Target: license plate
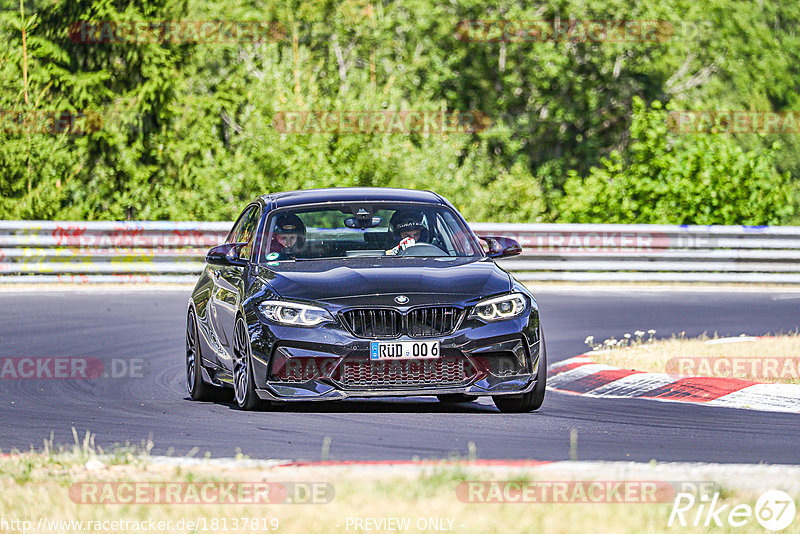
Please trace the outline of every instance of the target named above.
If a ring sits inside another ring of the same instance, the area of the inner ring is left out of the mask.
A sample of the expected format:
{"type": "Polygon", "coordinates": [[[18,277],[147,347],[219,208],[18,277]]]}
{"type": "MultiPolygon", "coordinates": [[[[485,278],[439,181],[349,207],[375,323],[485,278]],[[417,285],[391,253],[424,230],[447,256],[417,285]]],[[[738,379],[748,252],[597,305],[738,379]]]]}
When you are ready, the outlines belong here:
{"type": "Polygon", "coordinates": [[[370,345],[370,360],[422,359],[435,359],[440,357],[440,346],[439,341],[372,341],[370,345]]]}

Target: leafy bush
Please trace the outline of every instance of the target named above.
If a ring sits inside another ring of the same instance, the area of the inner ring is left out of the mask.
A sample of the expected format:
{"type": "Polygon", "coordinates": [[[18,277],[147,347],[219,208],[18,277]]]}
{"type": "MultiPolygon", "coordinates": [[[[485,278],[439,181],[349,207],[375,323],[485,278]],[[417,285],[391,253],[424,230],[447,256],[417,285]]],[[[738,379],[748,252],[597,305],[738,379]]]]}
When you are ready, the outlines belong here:
{"type": "Polygon", "coordinates": [[[596,223],[601,222],[624,223],[691,224],[739,224],[756,225],[779,224],[793,214],[789,176],[778,173],[773,163],[777,145],[768,151],[745,151],[728,136],[711,134],[671,134],[667,127],[667,113],[657,101],[648,109],[640,98],[634,102],[634,116],[630,130],[632,141],[625,155],[615,151],[583,178],[572,170],[565,185],[565,196],[561,202],[559,218],[565,222],[596,223]]]}

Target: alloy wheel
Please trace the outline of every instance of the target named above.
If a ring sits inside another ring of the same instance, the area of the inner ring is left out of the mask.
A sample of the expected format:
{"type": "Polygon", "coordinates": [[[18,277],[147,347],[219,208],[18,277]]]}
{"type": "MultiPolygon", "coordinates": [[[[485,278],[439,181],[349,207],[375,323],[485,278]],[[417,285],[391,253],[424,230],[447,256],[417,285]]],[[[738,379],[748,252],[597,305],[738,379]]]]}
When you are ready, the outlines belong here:
{"type": "Polygon", "coordinates": [[[195,321],[194,314],[190,312],[187,319],[186,342],[186,367],[187,389],[191,394],[195,387],[197,356],[197,349],[195,333],[195,321]]]}
{"type": "Polygon", "coordinates": [[[246,403],[249,384],[248,362],[249,358],[249,346],[246,336],[246,329],[242,320],[238,320],[235,327],[234,336],[234,348],[233,352],[234,360],[234,383],[235,399],[238,405],[242,406],[246,403]]]}

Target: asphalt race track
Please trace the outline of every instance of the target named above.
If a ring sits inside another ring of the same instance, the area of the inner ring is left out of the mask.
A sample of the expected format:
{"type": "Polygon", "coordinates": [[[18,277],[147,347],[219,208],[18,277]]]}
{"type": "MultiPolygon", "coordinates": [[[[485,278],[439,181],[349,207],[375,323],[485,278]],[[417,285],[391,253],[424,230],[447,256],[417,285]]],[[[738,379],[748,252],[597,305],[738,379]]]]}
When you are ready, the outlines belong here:
{"type": "MultiPolygon", "coordinates": [[[[40,448],[53,431],[56,444],[73,444],[72,426],[82,435],[91,430],[99,447],[153,440],[153,454],[184,455],[197,446],[197,456],[232,457],[238,451],[255,458],[319,460],[324,437],[330,437],[330,460],[367,460],[435,458],[467,454],[469,441],[476,445],[478,458],[570,459],[570,429],[577,429],[579,460],[684,461],[800,464],[800,415],[762,412],[635,399],[594,399],[549,392],[541,411],[529,414],[500,414],[487,399],[472,404],[444,405],[432,398],[357,400],[334,403],[293,405],[269,412],[241,412],[229,403],[194,403],[187,398],[184,374],[184,321],[189,290],[0,292],[0,357],[85,357],[102,359],[104,367],[124,376],[87,380],[37,379],[0,379],[0,450],[40,448]]],[[[550,363],[585,352],[585,336],[605,337],[654,328],[659,337],[682,331],[691,336],[706,331],[723,335],[755,334],[800,329],[800,292],[766,291],[692,292],[582,289],[564,290],[549,289],[536,292],[541,307],[550,363]]]]}

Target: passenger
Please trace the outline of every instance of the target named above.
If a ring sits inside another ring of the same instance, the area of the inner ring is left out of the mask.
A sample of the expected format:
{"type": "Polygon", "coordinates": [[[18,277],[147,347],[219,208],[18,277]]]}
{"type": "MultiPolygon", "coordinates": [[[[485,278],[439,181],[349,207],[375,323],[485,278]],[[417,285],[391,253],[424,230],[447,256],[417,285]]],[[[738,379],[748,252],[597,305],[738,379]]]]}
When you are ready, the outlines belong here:
{"type": "Polygon", "coordinates": [[[284,214],[277,217],[273,226],[272,233],[272,237],[268,252],[271,253],[279,253],[282,258],[292,257],[304,248],[306,239],[306,229],[304,224],[300,218],[294,214],[284,214]]]}

